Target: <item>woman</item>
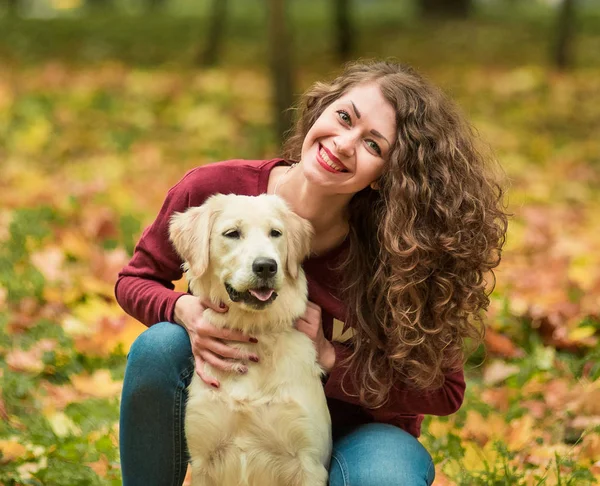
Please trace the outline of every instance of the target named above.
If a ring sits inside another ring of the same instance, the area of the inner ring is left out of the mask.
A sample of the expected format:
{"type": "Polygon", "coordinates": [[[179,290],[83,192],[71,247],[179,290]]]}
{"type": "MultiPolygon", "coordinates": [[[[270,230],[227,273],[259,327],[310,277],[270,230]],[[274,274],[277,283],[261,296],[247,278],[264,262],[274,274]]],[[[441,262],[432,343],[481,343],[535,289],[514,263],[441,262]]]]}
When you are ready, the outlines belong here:
{"type": "MultiPolygon", "coordinates": [[[[237,357],[226,343],[232,340],[253,342],[252,336],[217,331],[201,319],[205,307],[227,311],[225,303],[201,302],[194,296],[173,291],[172,281],[181,278],[181,263],[167,239],[167,226],[171,213],[201,204],[209,195],[219,192],[255,195],[266,192],[282,196],[296,213],[310,221],[316,231],[311,256],[303,263],[309,282],[309,307],[296,326],[316,343],[320,363],[328,374],[324,386],[333,421],[334,447],[330,472],[330,485],[431,485],[435,470],[430,456],[417,440],[423,414],[447,415],[456,411],[462,403],[465,385],[462,371],[466,342],[477,345],[481,339],[480,310],[487,308],[490,287],[485,279],[499,262],[506,226],[501,190],[486,170],[484,157],[476,148],[473,133],[447,98],[410,68],[391,63],[377,62],[351,65],[331,83],[317,83],[304,95],[297,127],[285,146],[285,158],[266,161],[229,161],[196,168],[171,189],[155,222],[145,231],[128,266],[121,272],[116,288],[117,299],[126,311],[150,327],[133,345],[128,359],[121,410],[120,444],[124,485],[181,484],[185,473],[186,457],[183,424],[185,389],[195,368],[206,383],[218,388],[217,380],[200,372],[202,362],[227,370],[237,357]],[[333,336],[334,321],[343,321],[346,340],[333,336]]],[[[258,356],[246,356],[258,366],[258,356]]]]}

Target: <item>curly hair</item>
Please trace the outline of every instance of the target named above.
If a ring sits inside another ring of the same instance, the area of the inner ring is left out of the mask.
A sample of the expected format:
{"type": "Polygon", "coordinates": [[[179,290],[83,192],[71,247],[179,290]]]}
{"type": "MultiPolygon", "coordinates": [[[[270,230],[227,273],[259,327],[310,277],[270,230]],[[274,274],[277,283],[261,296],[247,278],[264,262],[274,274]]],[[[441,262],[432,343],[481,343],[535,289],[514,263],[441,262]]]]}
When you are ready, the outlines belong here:
{"type": "Polygon", "coordinates": [[[504,191],[491,170],[493,158],[478,147],[477,137],[454,104],[438,89],[408,66],[389,62],[350,63],[341,75],[329,83],[318,82],[303,95],[299,107],[299,119],[284,146],[284,158],[299,160],[303,141],[309,130],[327,106],[358,84],[376,83],[396,113],[397,136],[376,191],[368,187],[355,195],[350,202],[350,248],[340,268],[344,277],[343,294],[348,310],[348,323],[354,330],[352,352],[346,363],[361,401],[374,409],[385,404],[391,389],[399,380],[418,389],[433,389],[443,385],[445,373],[462,368],[469,351],[481,344],[484,334],[482,311],[486,310],[495,282],[493,269],[499,264],[507,226],[507,215],[503,201],[504,191]]]}

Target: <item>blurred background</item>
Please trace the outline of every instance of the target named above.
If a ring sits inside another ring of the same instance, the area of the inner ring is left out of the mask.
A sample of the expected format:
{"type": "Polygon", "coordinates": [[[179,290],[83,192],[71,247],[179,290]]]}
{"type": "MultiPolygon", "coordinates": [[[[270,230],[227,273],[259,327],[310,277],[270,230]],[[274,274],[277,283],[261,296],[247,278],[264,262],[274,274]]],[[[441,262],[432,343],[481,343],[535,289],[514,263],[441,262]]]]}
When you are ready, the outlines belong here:
{"type": "Polygon", "coordinates": [[[128,260],[143,228],[152,222],[168,190],[190,168],[228,158],[270,158],[278,155],[281,140],[294,115],[288,108],[313,82],[335,76],[349,59],[390,58],[410,64],[448,93],[460,107],[502,165],[511,220],[508,239],[487,316],[487,343],[467,362],[468,388],[464,407],[450,418],[426,418],[422,440],[435,459],[438,485],[589,485],[600,479],[600,50],[600,3],[592,0],[106,0],[6,0],[0,1],[0,418],[0,485],[120,484],[118,453],[118,406],[126,352],[144,326],[124,314],[113,299],[115,275],[128,260]]]}

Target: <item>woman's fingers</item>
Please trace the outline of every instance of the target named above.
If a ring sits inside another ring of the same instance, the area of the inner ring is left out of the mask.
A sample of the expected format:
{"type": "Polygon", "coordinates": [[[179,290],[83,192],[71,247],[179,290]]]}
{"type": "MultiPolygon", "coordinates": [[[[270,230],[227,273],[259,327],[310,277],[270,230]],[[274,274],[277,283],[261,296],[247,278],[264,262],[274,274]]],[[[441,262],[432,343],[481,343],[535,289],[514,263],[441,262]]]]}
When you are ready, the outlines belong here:
{"type": "Polygon", "coordinates": [[[237,349],[217,340],[213,339],[206,343],[205,348],[211,351],[218,356],[225,358],[241,360],[248,359],[254,362],[258,362],[259,357],[255,354],[239,349],[237,349]]]}
{"type": "Polygon", "coordinates": [[[215,303],[209,300],[204,300],[200,302],[205,308],[209,308],[215,312],[224,313],[228,311],[228,309],[227,305],[223,302],[215,303]]]}
{"type": "Polygon", "coordinates": [[[247,372],[248,368],[244,365],[238,361],[231,361],[220,358],[211,351],[207,349],[202,349],[199,353],[202,358],[205,362],[218,369],[229,372],[234,371],[243,374],[247,372]]]}
{"type": "Polygon", "coordinates": [[[198,334],[208,337],[220,339],[228,341],[232,341],[250,343],[257,343],[258,341],[254,338],[238,330],[219,328],[216,327],[203,321],[201,326],[197,330],[198,334]]]}
{"type": "Polygon", "coordinates": [[[195,370],[198,375],[203,382],[215,388],[219,388],[220,384],[215,378],[209,375],[205,371],[204,367],[205,361],[198,355],[194,355],[195,363],[195,370]]]}

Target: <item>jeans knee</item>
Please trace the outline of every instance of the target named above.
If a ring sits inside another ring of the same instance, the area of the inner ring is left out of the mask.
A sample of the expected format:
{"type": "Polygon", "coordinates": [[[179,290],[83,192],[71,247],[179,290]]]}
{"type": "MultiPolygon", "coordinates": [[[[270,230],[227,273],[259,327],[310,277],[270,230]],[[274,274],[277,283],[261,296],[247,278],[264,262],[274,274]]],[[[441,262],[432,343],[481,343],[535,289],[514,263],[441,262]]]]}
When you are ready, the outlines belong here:
{"type": "Polygon", "coordinates": [[[131,387],[138,390],[147,388],[159,390],[163,384],[170,387],[181,379],[193,364],[190,344],[186,330],[175,324],[165,322],[156,324],[145,331],[135,340],[128,355],[124,387],[131,387]]]}
{"type": "Polygon", "coordinates": [[[424,447],[413,436],[394,426],[383,424],[369,424],[358,428],[335,442],[334,447],[330,485],[334,486],[350,484],[359,484],[363,486],[429,486],[433,482],[435,471],[431,457],[424,447]]]}

